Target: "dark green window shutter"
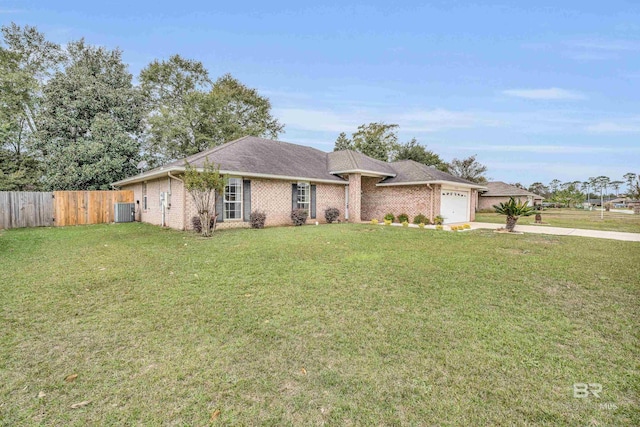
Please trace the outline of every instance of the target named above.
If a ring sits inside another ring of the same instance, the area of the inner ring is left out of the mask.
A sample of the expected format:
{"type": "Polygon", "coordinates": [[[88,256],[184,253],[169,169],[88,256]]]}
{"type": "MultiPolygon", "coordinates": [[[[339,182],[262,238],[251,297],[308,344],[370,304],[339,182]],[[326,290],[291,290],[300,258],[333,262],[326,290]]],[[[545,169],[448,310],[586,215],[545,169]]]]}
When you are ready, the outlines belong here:
{"type": "Polygon", "coordinates": [[[316,217],[316,185],[310,185],[310,218],[315,219],[316,217]]]}
{"type": "Polygon", "coordinates": [[[246,222],[250,221],[251,207],[251,180],[243,180],[243,220],[246,222]]]}
{"type": "Polygon", "coordinates": [[[217,194],[216,201],[216,206],[217,222],[223,222],[224,220],[224,206],[223,195],[215,193],[217,194]]]}
{"type": "Polygon", "coordinates": [[[297,209],[297,199],[298,195],[297,188],[297,183],[293,183],[292,186],[292,211],[296,209],[297,209]]]}

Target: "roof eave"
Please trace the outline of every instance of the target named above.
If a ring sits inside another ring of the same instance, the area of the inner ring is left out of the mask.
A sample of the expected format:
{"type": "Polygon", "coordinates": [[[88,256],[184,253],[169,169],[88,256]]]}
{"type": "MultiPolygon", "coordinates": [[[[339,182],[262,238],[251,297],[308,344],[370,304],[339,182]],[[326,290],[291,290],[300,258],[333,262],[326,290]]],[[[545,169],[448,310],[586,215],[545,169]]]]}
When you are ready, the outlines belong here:
{"type": "Polygon", "coordinates": [[[348,170],[344,170],[332,171],[328,172],[333,175],[344,174],[358,173],[363,174],[367,174],[372,176],[385,177],[394,177],[397,175],[395,174],[383,172],[360,169],[350,169],[348,170]]]}
{"type": "Polygon", "coordinates": [[[138,175],[115,182],[110,185],[118,187],[125,185],[128,185],[153,179],[159,178],[164,176],[168,176],[172,172],[182,172],[186,169],[182,166],[170,166],[172,167],[162,168],[155,170],[148,171],[138,175]]]}
{"type": "MultiPolygon", "coordinates": [[[[341,185],[349,184],[347,181],[336,177],[336,180],[309,177],[291,176],[245,172],[230,170],[219,170],[220,174],[225,175],[233,175],[251,178],[256,178],[275,179],[293,181],[305,181],[341,185]]],[[[175,166],[164,169],[150,171],[130,178],[115,182],[111,185],[118,187],[137,183],[168,176],[170,172],[184,172],[186,167],[180,166],[175,166]]],[[[203,168],[196,168],[197,171],[203,171],[203,168]]]]}
{"type": "Polygon", "coordinates": [[[380,183],[376,184],[376,186],[397,186],[420,185],[447,185],[467,188],[474,189],[478,189],[487,188],[476,184],[459,183],[454,181],[434,180],[428,181],[420,181],[402,182],[380,183]]]}
{"type": "Polygon", "coordinates": [[[325,179],[320,178],[304,177],[281,175],[277,175],[257,173],[246,172],[225,170],[220,170],[220,173],[226,175],[236,175],[244,177],[257,178],[273,179],[293,181],[308,181],[312,182],[345,185],[349,183],[345,180],[341,179],[337,180],[325,179]]]}
{"type": "Polygon", "coordinates": [[[491,191],[489,190],[485,191],[483,191],[479,194],[484,197],[531,197],[540,199],[544,199],[544,197],[536,194],[534,193],[518,193],[502,194],[488,193],[491,191]]]}

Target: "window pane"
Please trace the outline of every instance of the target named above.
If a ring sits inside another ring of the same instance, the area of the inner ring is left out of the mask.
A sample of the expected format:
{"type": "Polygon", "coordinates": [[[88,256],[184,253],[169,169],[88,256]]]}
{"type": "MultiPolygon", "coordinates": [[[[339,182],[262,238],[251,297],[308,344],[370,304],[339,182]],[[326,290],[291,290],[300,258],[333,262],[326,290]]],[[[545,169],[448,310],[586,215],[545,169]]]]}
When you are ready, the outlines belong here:
{"type": "Polygon", "coordinates": [[[298,192],[297,197],[297,207],[301,209],[309,209],[310,197],[310,190],[309,192],[310,187],[308,183],[298,183],[297,188],[298,192]]]}
{"type": "Polygon", "coordinates": [[[242,219],[242,179],[238,178],[230,178],[227,185],[225,186],[224,199],[224,219],[242,219]]]}

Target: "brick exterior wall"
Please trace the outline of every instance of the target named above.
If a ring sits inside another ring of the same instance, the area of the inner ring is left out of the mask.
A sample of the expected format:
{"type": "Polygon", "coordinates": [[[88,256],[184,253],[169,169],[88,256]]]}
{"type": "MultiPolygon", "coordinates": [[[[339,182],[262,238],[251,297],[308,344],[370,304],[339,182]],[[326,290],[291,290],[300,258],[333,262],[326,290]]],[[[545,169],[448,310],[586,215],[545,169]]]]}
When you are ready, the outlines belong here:
{"type": "Polygon", "coordinates": [[[361,221],[361,195],[362,191],[361,174],[356,173],[348,175],[349,187],[349,222],[357,223],[361,221]]]}
{"type": "MultiPolygon", "coordinates": [[[[293,181],[246,178],[251,180],[251,211],[260,210],[266,213],[266,226],[274,226],[291,225],[292,189],[293,181]]],[[[192,229],[191,220],[197,213],[192,197],[185,190],[182,182],[172,178],[171,187],[170,205],[165,211],[165,225],[178,230],[192,229]]],[[[160,192],[169,192],[169,182],[167,177],[146,182],[148,210],[143,210],[143,184],[139,183],[122,187],[134,191],[134,199],[140,201],[136,218],[140,221],[156,225],[162,225],[162,212],[160,204],[160,192]]],[[[324,212],[327,208],[334,207],[340,210],[340,221],[344,221],[345,199],[345,184],[326,184],[310,182],[316,186],[316,219],[309,218],[308,223],[325,223],[324,212]]],[[[242,220],[227,220],[217,224],[220,229],[250,227],[249,223],[242,220]]]]}
{"type": "Polygon", "coordinates": [[[471,190],[471,192],[470,197],[471,195],[470,211],[469,215],[470,221],[475,221],[475,215],[477,208],[478,194],[477,190],[471,190]]]}
{"type": "MultiPolygon", "coordinates": [[[[434,217],[440,213],[440,185],[433,185],[431,190],[427,185],[409,186],[395,186],[375,187],[381,178],[363,177],[359,174],[348,175],[349,184],[349,222],[368,221],[375,218],[381,221],[386,213],[390,212],[396,216],[406,212],[411,222],[418,213],[425,215],[433,221],[434,217]]],[[[160,193],[170,191],[169,205],[165,211],[165,225],[178,230],[192,229],[191,218],[197,215],[194,202],[180,181],[164,177],[147,182],[147,209],[143,210],[143,183],[137,183],[121,188],[134,191],[134,200],[141,202],[137,206],[136,220],[162,226],[162,210],[160,204],[160,193]]],[[[291,188],[294,181],[259,179],[251,178],[251,211],[260,210],[266,213],[266,226],[276,226],[291,225],[291,188]]],[[[308,222],[325,223],[324,212],[327,208],[334,207],[340,211],[339,221],[345,221],[345,186],[341,184],[310,183],[316,186],[316,219],[309,218],[308,222]]],[[[250,227],[249,223],[242,220],[227,220],[217,224],[220,229],[250,227]]],[[[471,190],[470,217],[474,221],[477,201],[477,191],[471,190]]],[[[480,201],[486,198],[479,197],[480,201]]]]}
{"type": "Polygon", "coordinates": [[[337,208],[340,213],[339,219],[341,222],[345,221],[344,214],[345,216],[345,185],[316,184],[316,203],[317,221],[321,223],[326,223],[325,216],[325,210],[329,208],[337,208]]]}
{"type": "Polygon", "coordinates": [[[442,186],[440,185],[434,185],[432,186],[434,198],[433,215],[432,222],[435,217],[436,216],[440,215],[441,209],[441,194],[442,186]]]}
{"type": "Polygon", "coordinates": [[[122,189],[134,191],[134,200],[141,203],[136,203],[136,220],[149,223],[156,225],[162,225],[162,209],[160,203],[160,194],[163,192],[170,194],[165,212],[165,225],[177,229],[184,229],[184,198],[183,183],[175,179],[171,179],[168,177],[164,177],[146,182],[147,210],[144,209],[143,188],[144,183],[138,183],[127,186],[123,186],[122,189]]]}
{"type": "MultiPolygon", "coordinates": [[[[425,185],[405,186],[393,186],[375,187],[380,180],[380,178],[373,177],[362,177],[362,212],[361,216],[363,221],[367,221],[375,218],[382,221],[385,214],[392,213],[397,217],[400,213],[406,213],[409,217],[411,223],[414,217],[420,213],[431,218],[431,199],[434,192],[425,185]]],[[[436,211],[434,199],[434,216],[438,214],[439,210],[439,199],[436,211]]],[[[436,194],[439,196],[439,190],[436,194]]]]}

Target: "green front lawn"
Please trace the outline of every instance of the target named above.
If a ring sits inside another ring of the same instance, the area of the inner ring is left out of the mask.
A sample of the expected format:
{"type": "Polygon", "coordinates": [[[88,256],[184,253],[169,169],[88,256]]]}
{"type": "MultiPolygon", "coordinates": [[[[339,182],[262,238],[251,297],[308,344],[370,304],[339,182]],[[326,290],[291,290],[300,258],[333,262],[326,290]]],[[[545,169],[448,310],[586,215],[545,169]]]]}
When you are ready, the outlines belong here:
{"type": "MultiPolygon", "coordinates": [[[[604,212],[604,217],[602,220],[600,211],[594,211],[574,209],[547,209],[541,212],[543,224],[541,227],[547,226],[601,230],[628,232],[640,233],[640,215],[628,214],[617,212],[604,212]]],[[[505,223],[505,216],[494,213],[477,213],[475,221],[479,222],[500,223],[505,223]]],[[[533,216],[519,218],[518,224],[523,225],[537,225],[533,216]]]]}
{"type": "Polygon", "coordinates": [[[124,224],[60,228],[0,231],[0,425],[316,425],[639,425],[640,295],[640,243],[538,235],[506,235],[485,231],[457,233],[363,225],[335,225],[218,232],[210,239],[142,224],[124,224]],[[574,383],[601,383],[601,397],[573,398],[574,383]],[[91,403],[74,410],[70,405],[87,401],[91,403]]]}

